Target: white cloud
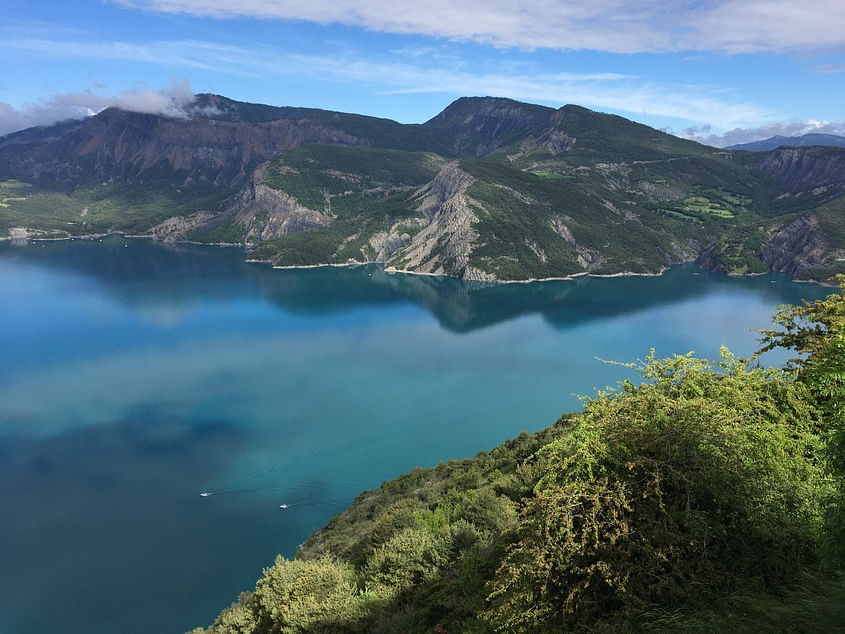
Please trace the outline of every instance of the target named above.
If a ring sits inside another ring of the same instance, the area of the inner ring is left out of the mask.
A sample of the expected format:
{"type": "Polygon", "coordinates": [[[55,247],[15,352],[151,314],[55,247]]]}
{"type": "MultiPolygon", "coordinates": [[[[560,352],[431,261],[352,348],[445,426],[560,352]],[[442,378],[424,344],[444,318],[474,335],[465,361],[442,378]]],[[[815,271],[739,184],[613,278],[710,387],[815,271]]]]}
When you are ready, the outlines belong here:
{"type": "Polygon", "coordinates": [[[31,127],[51,124],[60,121],[70,119],[80,119],[100,111],[109,104],[107,99],[88,90],[80,92],[59,94],[33,104],[25,104],[20,108],[16,108],[9,104],[0,101],[0,135],[31,127]]]}
{"type": "Polygon", "coordinates": [[[686,128],[684,137],[712,146],[723,147],[767,139],[776,136],[790,137],[813,133],[845,136],[845,121],[839,122],[822,121],[810,119],[803,121],[777,122],[758,127],[744,128],[735,128],[721,135],[707,134],[710,126],[705,126],[701,128],[686,128]]]}
{"type": "Polygon", "coordinates": [[[714,50],[732,53],[755,53],[834,49],[845,45],[845,4],[840,0],[815,0],[809,3],[804,0],[721,0],[714,2],[706,2],[702,8],[690,11],[689,16],[694,23],[694,47],[698,50],[714,50]],[[708,47],[707,38],[713,38],[713,44],[708,47]]]}
{"type": "Polygon", "coordinates": [[[34,103],[28,103],[19,108],[0,102],[0,135],[35,126],[49,125],[60,121],[85,118],[112,106],[128,111],[162,115],[176,118],[185,117],[190,114],[190,106],[195,98],[189,82],[184,78],[180,83],[173,79],[170,87],[156,91],[146,89],[124,90],[115,95],[102,95],[88,89],[82,91],[57,94],[34,103]]]}
{"type": "Polygon", "coordinates": [[[712,0],[672,2],[661,0],[525,0],[518,2],[511,0],[428,0],[424,5],[415,0],[314,0],[304,3],[299,0],[113,0],[116,4],[129,8],[221,18],[248,17],[263,19],[302,20],[322,24],[338,23],[381,32],[423,35],[489,44],[500,47],[547,48],[562,50],[586,49],[622,53],[679,51],[715,51],[727,53],[783,52],[837,48],[845,45],[845,4],[840,0],[816,0],[809,6],[805,0],[712,0]]]}
{"type": "Polygon", "coordinates": [[[111,105],[127,111],[149,114],[156,114],[176,118],[183,118],[189,115],[188,107],[196,98],[187,79],[183,79],[181,83],[173,80],[170,88],[157,91],[149,90],[124,91],[111,105]]]}

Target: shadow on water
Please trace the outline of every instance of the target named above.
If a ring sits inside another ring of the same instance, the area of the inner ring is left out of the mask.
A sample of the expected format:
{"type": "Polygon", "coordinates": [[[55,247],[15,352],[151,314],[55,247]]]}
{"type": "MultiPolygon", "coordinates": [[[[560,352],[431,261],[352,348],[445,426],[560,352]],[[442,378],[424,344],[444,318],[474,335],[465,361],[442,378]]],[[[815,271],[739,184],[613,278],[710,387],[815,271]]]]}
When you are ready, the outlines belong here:
{"type": "Polygon", "coordinates": [[[161,631],[162,621],[187,629],[210,618],[238,592],[233,579],[249,579],[269,561],[232,558],[222,570],[220,559],[207,555],[222,549],[236,550],[240,540],[271,540],[278,526],[259,517],[249,523],[250,506],[231,500],[224,504],[203,504],[197,493],[236,458],[245,441],[245,431],[230,421],[198,422],[167,414],[167,408],[146,403],[120,420],[45,438],[0,435],[0,504],[5,518],[0,524],[0,560],[6,573],[0,576],[0,594],[3,598],[0,632],[48,632],[84,624],[86,633],[161,631]],[[143,597],[145,610],[126,609],[127,597],[143,597]],[[163,552],[179,553],[178,557],[162,557],[163,552]]]}
{"type": "Polygon", "coordinates": [[[598,318],[617,316],[690,299],[714,292],[714,288],[750,290],[775,303],[793,303],[826,295],[826,289],[815,285],[795,284],[785,275],[771,274],[763,278],[772,284],[761,284],[760,278],[729,277],[696,269],[690,264],[673,267],[661,276],[601,278],[581,277],[575,279],[515,284],[468,282],[446,277],[388,273],[379,265],[278,270],[262,264],[245,263],[242,249],[184,245],[172,245],[112,236],[99,240],[33,242],[23,248],[0,244],[0,257],[26,258],[42,266],[92,277],[131,306],[164,303],[187,305],[221,296],[229,299],[261,297],[291,314],[310,316],[330,315],[356,309],[411,304],[428,311],[447,331],[465,333],[526,315],[539,314],[555,328],[565,328],[598,318]]]}

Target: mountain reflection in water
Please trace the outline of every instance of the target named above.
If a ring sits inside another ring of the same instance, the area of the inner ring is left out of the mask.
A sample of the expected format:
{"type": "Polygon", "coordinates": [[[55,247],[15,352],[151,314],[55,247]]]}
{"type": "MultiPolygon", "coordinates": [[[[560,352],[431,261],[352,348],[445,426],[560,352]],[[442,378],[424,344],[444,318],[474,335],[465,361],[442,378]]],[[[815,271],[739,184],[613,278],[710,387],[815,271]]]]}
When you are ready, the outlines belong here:
{"type": "Polygon", "coordinates": [[[630,362],[655,347],[659,356],[691,351],[713,357],[723,342],[742,355],[756,348],[751,328],[765,327],[775,305],[825,296],[829,289],[791,283],[786,277],[727,278],[678,266],[660,277],[592,278],[524,284],[479,284],[445,278],[387,273],[377,266],[281,270],[244,262],[242,249],[160,244],[116,237],[0,246],[0,509],[0,632],[28,634],[61,630],[93,634],[178,632],[208,623],[243,590],[248,590],[277,553],[293,556],[296,546],[364,491],[413,468],[476,454],[520,433],[551,425],[562,411],[580,408],[578,397],[631,375],[621,367],[601,364],[596,357],[630,362]]]}

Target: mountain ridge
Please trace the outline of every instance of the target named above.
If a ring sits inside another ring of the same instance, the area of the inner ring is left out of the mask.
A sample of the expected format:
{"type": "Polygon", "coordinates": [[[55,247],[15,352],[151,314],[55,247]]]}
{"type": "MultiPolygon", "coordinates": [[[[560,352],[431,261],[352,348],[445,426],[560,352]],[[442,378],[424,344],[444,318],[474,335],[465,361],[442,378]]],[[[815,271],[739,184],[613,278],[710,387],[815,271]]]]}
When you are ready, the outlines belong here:
{"type": "Polygon", "coordinates": [[[727,146],[724,149],[731,150],[762,151],[774,150],[784,146],[798,147],[818,145],[828,146],[845,147],[845,136],[828,134],[812,133],[802,135],[789,137],[778,135],[762,140],[727,146]]]}
{"type": "Polygon", "coordinates": [[[121,231],[160,239],[241,244],[250,249],[249,258],[281,266],[378,262],[393,269],[491,281],[540,279],[585,274],[656,274],[677,262],[694,261],[707,268],[738,274],[778,270],[819,280],[844,268],[845,240],[835,228],[843,214],[839,201],[845,194],[845,150],[834,148],[782,148],[761,154],[716,149],[682,139],[625,119],[570,104],[557,109],[496,97],[461,97],[423,124],[403,124],[387,119],[323,110],[242,103],[217,95],[201,94],[177,117],[109,109],[81,122],[67,122],[0,137],[0,235],[57,237],[121,231]],[[783,230],[809,222],[816,227],[808,244],[783,237],[783,230]],[[455,190],[449,179],[464,183],[455,190]]]}

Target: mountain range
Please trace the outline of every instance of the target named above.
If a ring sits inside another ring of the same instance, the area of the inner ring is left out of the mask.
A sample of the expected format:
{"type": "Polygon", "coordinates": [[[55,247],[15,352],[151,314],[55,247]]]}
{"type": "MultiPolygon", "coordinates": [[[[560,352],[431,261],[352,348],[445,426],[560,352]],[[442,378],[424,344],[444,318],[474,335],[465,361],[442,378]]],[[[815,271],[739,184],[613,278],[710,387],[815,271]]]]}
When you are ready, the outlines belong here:
{"type": "Polygon", "coordinates": [[[762,151],[773,150],[783,146],[797,147],[810,146],[826,146],[845,147],[845,137],[837,135],[812,133],[803,135],[790,137],[782,136],[774,136],[767,139],[747,143],[728,146],[724,149],[735,150],[762,151]]]}
{"type": "Polygon", "coordinates": [[[348,113],[244,103],[203,93],[178,118],[109,109],[84,120],[25,130],[0,138],[0,237],[68,237],[118,232],[167,240],[245,245],[249,259],[285,266],[379,262],[391,269],[485,281],[538,279],[588,274],[657,274],[676,262],[696,261],[702,268],[738,274],[778,271],[818,281],[845,270],[845,149],[830,147],[784,147],[764,152],[722,150],[681,139],[622,118],[571,105],[556,109],[494,97],[460,98],[425,124],[409,124],[348,113]]]}

